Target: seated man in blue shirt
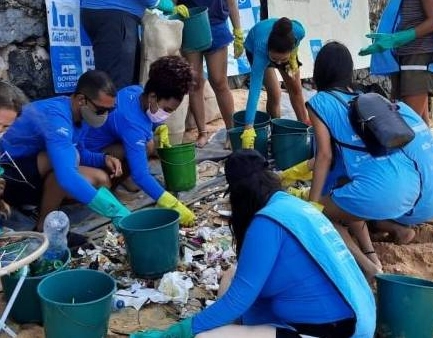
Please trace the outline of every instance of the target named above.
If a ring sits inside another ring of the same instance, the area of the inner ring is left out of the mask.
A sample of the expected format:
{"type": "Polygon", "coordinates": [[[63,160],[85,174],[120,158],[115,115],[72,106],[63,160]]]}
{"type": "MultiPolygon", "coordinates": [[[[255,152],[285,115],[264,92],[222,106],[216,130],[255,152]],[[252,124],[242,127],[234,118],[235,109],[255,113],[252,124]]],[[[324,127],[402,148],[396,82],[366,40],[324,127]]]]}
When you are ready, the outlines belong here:
{"type": "Polygon", "coordinates": [[[79,78],[75,92],[70,96],[59,96],[33,102],[24,106],[21,114],[9,128],[0,141],[0,149],[9,156],[3,156],[6,162],[1,164],[5,169],[4,176],[8,184],[4,197],[9,204],[17,207],[27,204],[40,206],[40,213],[36,228],[41,232],[44,218],[50,211],[58,209],[64,198],[71,197],[88,206],[93,210],[104,216],[111,218],[115,226],[122,216],[129,214],[129,210],[122,205],[104,186],[109,186],[108,174],[98,168],[107,167],[112,176],[120,176],[122,172],[120,161],[113,157],[87,150],[80,140],[90,126],[99,127],[106,121],[108,114],[114,107],[116,90],[108,75],[101,71],[88,71],[79,78]],[[97,190],[92,184],[101,188],[97,190]]]}

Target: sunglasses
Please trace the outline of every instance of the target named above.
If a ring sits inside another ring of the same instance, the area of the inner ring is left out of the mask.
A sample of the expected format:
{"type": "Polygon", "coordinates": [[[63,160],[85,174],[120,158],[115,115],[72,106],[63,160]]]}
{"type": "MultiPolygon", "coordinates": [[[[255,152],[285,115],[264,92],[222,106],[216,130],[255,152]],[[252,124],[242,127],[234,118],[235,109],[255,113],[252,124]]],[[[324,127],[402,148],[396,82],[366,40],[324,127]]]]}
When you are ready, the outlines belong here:
{"type": "Polygon", "coordinates": [[[97,115],[103,115],[109,113],[115,109],[117,107],[115,106],[109,107],[105,107],[97,105],[94,101],[85,95],[84,94],[86,101],[90,101],[90,102],[95,108],[95,109],[94,113],[97,115]]]}

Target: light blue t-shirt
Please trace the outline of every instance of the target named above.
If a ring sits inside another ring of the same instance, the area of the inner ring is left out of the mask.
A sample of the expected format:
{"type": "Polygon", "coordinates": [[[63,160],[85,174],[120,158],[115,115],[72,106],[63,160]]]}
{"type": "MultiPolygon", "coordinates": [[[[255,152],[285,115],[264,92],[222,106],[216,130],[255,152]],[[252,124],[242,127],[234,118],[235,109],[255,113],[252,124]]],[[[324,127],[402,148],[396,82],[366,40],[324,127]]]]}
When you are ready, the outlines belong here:
{"type": "Polygon", "coordinates": [[[118,92],[116,99],[116,109],[109,116],[105,124],[99,128],[90,128],[85,139],[85,145],[90,149],[96,151],[101,151],[108,146],[117,143],[121,143],[125,151],[126,158],[130,169],[132,178],[136,184],[154,200],[158,200],[165,190],[150,173],[148,166],[146,144],[153,139],[153,124],[141,107],[140,101],[140,97],[143,92],[143,88],[138,85],[132,85],[124,88],[118,92]]]}

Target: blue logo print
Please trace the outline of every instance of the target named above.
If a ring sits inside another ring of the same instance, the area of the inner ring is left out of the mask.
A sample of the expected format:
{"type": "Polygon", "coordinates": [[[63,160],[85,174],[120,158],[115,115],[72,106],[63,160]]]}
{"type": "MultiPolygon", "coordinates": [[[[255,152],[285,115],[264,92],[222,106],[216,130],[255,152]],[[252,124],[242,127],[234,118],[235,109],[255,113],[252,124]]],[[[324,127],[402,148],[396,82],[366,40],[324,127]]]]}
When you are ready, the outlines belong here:
{"type": "Polygon", "coordinates": [[[352,1],[354,0],[330,0],[332,7],[337,10],[340,16],[344,19],[346,19],[350,13],[352,8],[352,1]]]}

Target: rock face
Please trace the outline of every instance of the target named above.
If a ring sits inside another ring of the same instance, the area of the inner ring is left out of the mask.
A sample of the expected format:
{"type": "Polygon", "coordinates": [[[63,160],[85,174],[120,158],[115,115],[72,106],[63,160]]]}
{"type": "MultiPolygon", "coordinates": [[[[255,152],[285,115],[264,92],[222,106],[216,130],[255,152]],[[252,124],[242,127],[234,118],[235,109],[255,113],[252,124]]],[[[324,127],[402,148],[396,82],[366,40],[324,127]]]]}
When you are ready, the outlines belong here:
{"type": "MultiPolygon", "coordinates": [[[[45,0],[2,0],[0,4],[0,21],[2,28],[0,32],[0,79],[9,80],[18,86],[32,99],[47,97],[54,94],[48,48],[45,0]]],[[[372,30],[375,29],[382,10],[387,0],[369,0],[371,25],[372,30]]],[[[370,78],[367,70],[360,70],[355,76],[357,80],[367,84],[373,82],[379,82],[384,88],[390,88],[387,78],[370,78]]]]}

